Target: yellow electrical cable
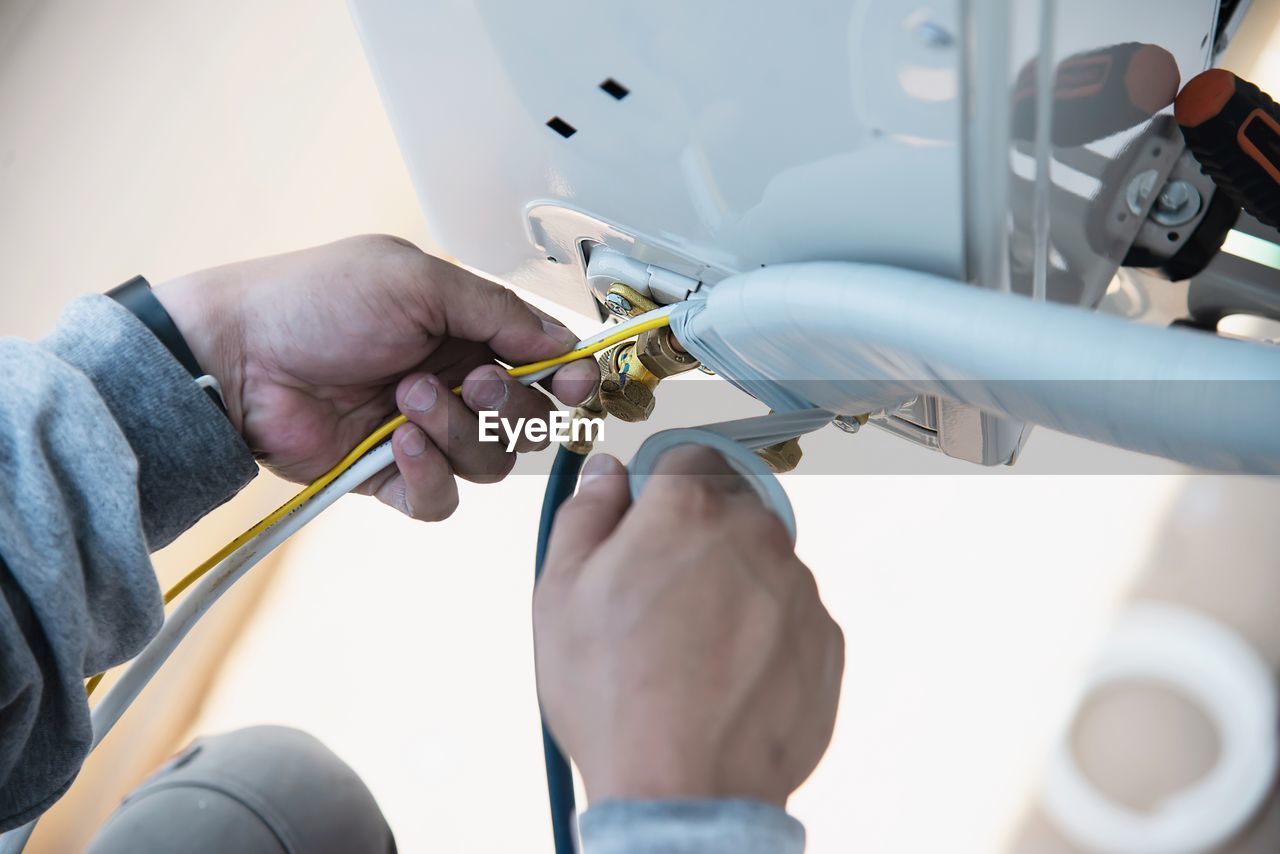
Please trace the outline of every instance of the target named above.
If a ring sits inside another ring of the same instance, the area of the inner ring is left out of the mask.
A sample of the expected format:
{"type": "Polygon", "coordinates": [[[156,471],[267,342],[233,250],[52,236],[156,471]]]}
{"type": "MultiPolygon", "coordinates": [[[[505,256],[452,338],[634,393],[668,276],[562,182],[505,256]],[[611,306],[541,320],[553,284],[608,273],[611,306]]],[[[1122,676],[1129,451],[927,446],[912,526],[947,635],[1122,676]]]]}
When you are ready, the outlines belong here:
{"type": "MultiPolygon", "coordinates": [[[[227,544],[177,582],[164,593],[163,602],[167,605],[219,563],[246,543],[291,513],[337,478],[366,453],[392,434],[397,427],[407,422],[405,415],[397,415],[365,438],[338,463],[275,510],[227,544]]],[[[621,330],[594,343],[545,360],[507,369],[512,377],[525,376],[588,356],[649,330],[669,325],[669,316],[663,315],[621,330]]],[[[86,682],[86,695],[91,695],[105,673],[98,673],[86,682]]],[[[453,393],[461,394],[461,385],[452,389],[453,393]]]]}

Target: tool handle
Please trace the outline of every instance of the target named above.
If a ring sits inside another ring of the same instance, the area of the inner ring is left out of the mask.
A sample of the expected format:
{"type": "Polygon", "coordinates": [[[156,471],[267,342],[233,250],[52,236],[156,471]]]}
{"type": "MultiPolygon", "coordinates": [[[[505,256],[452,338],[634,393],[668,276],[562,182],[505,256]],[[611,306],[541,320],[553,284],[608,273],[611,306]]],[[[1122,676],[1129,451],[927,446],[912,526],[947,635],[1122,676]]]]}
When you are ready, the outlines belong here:
{"type": "Polygon", "coordinates": [[[1205,172],[1239,206],[1265,224],[1280,229],[1280,107],[1257,86],[1223,69],[1210,69],[1194,77],[1180,92],[1175,102],[1175,117],[1188,145],[1205,172]]]}

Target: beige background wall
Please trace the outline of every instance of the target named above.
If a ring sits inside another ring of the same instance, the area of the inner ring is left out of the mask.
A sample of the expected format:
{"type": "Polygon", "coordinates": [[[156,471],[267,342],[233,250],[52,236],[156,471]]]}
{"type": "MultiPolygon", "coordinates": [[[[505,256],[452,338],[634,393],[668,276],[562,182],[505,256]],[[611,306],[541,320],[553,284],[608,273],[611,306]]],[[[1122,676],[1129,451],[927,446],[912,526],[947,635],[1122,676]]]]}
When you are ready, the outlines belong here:
{"type": "MultiPolygon", "coordinates": [[[[343,4],[334,0],[199,3],[186,0],[6,0],[0,3],[0,334],[39,335],[74,294],[103,290],[139,271],[158,281],[185,270],[371,231],[393,232],[428,246],[409,182],[343,4]]],[[[1033,789],[1037,768],[1096,639],[1140,566],[1152,532],[1183,478],[1169,474],[1140,477],[794,477],[786,480],[801,523],[801,547],[850,643],[846,689],[833,749],[792,807],[810,829],[811,851],[993,851],[1008,839],[1033,789]]],[[[411,523],[362,498],[347,498],[285,550],[274,575],[267,564],[206,625],[42,827],[32,851],[75,851],[130,784],[188,734],[262,722],[285,722],[314,731],[357,767],[380,799],[405,851],[548,851],[528,622],[532,547],[541,480],[520,476],[499,487],[464,487],[456,518],[433,527],[411,523]]],[[[288,489],[265,478],[157,558],[165,577],[191,566],[278,501],[288,489]]],[[[849,454],[873,455],[891,447],[883,435],[851,439],[849,454]]],[[[1033,438],[1031,455],[1057,441],[1046,435],[1033,438]]]]}

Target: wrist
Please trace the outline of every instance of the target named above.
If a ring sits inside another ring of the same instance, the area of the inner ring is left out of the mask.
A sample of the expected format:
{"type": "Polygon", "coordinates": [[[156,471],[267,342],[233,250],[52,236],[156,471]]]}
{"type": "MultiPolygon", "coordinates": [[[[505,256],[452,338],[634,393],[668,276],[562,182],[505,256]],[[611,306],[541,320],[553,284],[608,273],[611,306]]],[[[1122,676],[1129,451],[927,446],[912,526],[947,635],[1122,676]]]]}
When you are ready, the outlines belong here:
{"type": "Polygon", "coordinates": [[[244,410],[241,391],[243,387],[242,326],[234,309],[236,301],[229,295],[227,283],[216,280],[211,271],[184,276],[166,282],[153,289],[154,295],[169,314],[203,372],[209,374],[218,382],[229,419],[238,432],[243,433],[244,410]]]}
{"type": "Polygon", "coordinates": [[[582,768],[585,787],[591,803],[614,800],[625,801],[683,801],[741,799],[773,804],[785,810],[789,793],[776,779],[761,781],[742,776],[727,780],[725,774],[717,773],[704,765],[693,766],[678,759],[662,762],[645,760],[612,764],[608,772],[589,775],[582,768]]]}

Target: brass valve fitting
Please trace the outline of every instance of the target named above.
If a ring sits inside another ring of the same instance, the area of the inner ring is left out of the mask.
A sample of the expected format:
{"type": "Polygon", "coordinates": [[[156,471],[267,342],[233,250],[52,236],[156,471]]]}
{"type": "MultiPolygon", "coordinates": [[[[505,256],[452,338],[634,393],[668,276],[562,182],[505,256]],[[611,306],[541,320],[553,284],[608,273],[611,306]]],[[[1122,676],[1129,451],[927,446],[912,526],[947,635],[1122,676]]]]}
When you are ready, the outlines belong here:
{"type": "Polygon", "coordinates": [[[636,422],[648,419],[654,409],[656,387],[662,379],[697,367],[698,362],[680,346],[668,328],[657,328],[642,333],[635,342],[621,344],[607,351],[600,361],[602,376],[600,388],[600,401],[607,412],[623,421],[636,422]]]}
{"type": "Polygon", "coordinates": [[[635,343],[624,343],[608,350],[601,360],[602,376],[600,387],[600,402],[608,413],[623,421],[634,422],[646,420],[652,413],[654,406],[654,390],[660,379],[647,369],[637,356],[635,343]]]}
{"type": "Polygon", "coordinates": [[[776,475],[794,470],[798,465],[802,457],[803,453],[799,443],[799,437],[794,437],[786,441],[758,449],[756,453],[769,467],[776,475]]]}
{"type": "Polygon", "coordinates": [[[651,373],[661,379],[696,368],[699,362],[680,345],[669,328],[663,327],[646,331],[638,336],[636,344],[636,351],[641,362],[651,373]]]}
{"type": "Polygon", "coordinates": [[[632,317],[657,308],[657,304],[634,289],[620,282],[614,282],[608,290],[605,301],[606,308],[612,313],[621,317],[632,317]]]}
{"type": "MultiPolygon", "coordinates": [[[[590,397],[572,410],[571,417],[571,424],[583,421],[602,418],[608,414],[601,403],[599,385],[590,397]]],[[[571,430],[571,437],[578,434],[578,438],[572,438],[564,444],[567,450],[585,457],[590,454],[594,444],[588,431],[583,431],[580,435],[571,430]]]]}

